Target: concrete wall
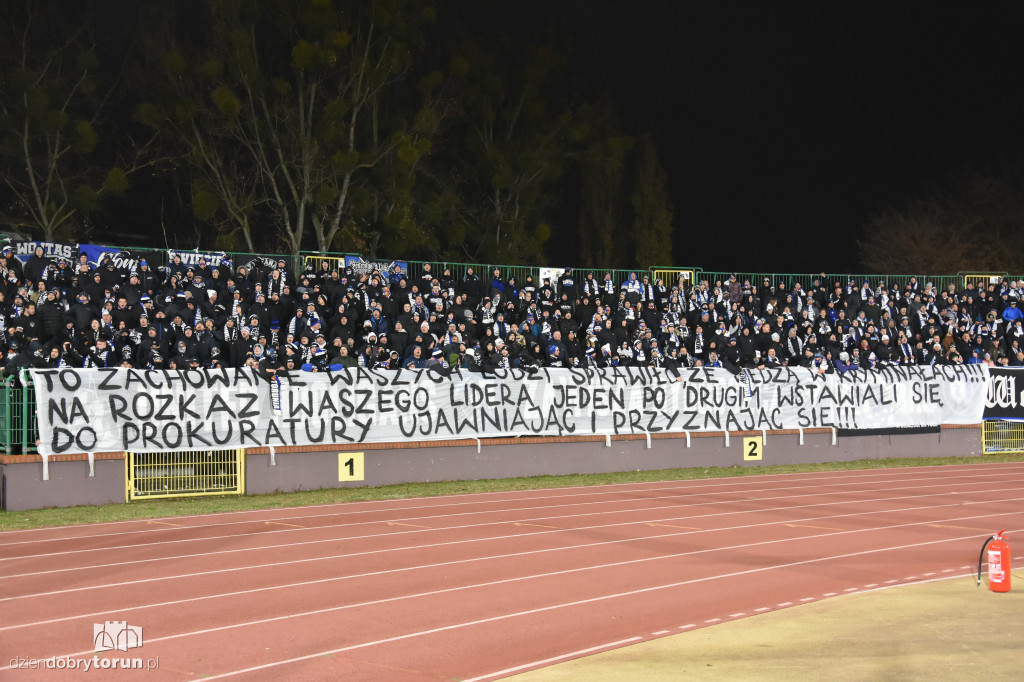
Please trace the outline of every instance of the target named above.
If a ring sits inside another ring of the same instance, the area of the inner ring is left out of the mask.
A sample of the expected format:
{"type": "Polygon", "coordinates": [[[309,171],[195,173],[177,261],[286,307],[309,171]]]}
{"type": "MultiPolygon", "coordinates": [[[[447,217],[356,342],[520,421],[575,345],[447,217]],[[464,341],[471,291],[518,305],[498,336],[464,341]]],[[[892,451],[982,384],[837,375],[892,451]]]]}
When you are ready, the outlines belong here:
{"type": "Polygon", "coordinates": [[[3,508],[10,512],[51,507],[62,507],[124,503],[126,494],[125,465],[122,459],[95,460],[94,477],[89,477],[89,464],[87,460],[65,461],[51,461],[49,465],[49,480],[43,480],[43,466],[41,462],[8,463],[2,466],[2,483],[4,491],[3,508]]]}
{"type": "Polygon", "coordinates": [[[248,454],[246,490],[248,494],[327,487],[379,486],[398,483],[503,478],[715,466],[760,466],[776,464],[816,463],[917,456],[975,456],[981,454],[981,428],[944,429],[933,434],[852,436],[838,438],[833,446],[831,432],[805,433],[803,446],[798,433],[767,433],[761,461],[744,461],[743,436],[731,435],[727,448],[724,435],[692,437],[688,448],[685,437],[653,437],[648,448],[646,439],[604,441],[531,443],[482,441],[479,451],[476,442],[440,447],[419,447],[363,450],[365,479],[356,481],[339,481],[339,449],[310,452],[277,453],[272,466],[270,454],[248,454]]]}
{"type": "MultiPolygon", "coordinates": [[[[797,432],[769,432],[762,444],[762,461],[747,461],[744,457],[744,438],[763,434],[730,434],[728,447],[724,434],[693,434],[688,444],[684,435],[662,433],[650,439],[633,438],[607,441],[603,438],[503,439],[444,443],[418,443],[407,446],[373,444],[360,450],[350,445],[336,448],[284,448],[272,455],[263,448],[246,453],[246,493],[254,494],[339,487],[376,486],[400,483],[482,479],[735,465],[749,467],[779,464],[817,463],[918,456],[980,456],[982,449],[981,427],[945,427],[939,433],[850,436],[833,438],[831,430],[806,430],[802,441],[797,432]],[[345,480],[349,471],[340,464],[362,452],[363,476],[358,480],[345,480]]],[[[11,511],[51,507],[124,503],[126,486],[124,459],[96,459],[94,477],[89,476],[88,461],[83,457],[49,461],[49,480],[43,481],[43,466],[38,456],[6,456],[0,463],[4,508],[11,511]]]]}

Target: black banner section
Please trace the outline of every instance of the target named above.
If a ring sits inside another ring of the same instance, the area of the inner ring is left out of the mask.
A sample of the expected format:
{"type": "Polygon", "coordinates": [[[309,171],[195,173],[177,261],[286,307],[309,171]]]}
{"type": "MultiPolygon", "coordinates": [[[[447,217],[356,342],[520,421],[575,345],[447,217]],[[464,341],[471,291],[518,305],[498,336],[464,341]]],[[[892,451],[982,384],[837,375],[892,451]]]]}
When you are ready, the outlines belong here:
{"type": "Polygon", "coordinates": [[[889,435],[907,435],[937,433],[941,430],[939,425],[932,426],[912,427],[897,427],[866,429],[837,429],[837,437],[864,436],[889,435]]]}
{"type": "Polygon", "coordinates": [[[983,420],[999,420],[1024,421],[1024,375],[1024,368],[1014,369],[993,367],[989,369],[990,374],[986,404],[983,414],[983,420]]]}
{"type": "Polygon", "coordinates": [[[151,270],[155,271],[166,263],[166,251],[136,247],[123,248],[89,244],[80,244],[80,252],[86,255],[89,265],[96,268],[101,267],[105,260],[109,258],[114,264],[116,269],[126,274],[137,270],[142,260],[146,260],[151,270]]]}

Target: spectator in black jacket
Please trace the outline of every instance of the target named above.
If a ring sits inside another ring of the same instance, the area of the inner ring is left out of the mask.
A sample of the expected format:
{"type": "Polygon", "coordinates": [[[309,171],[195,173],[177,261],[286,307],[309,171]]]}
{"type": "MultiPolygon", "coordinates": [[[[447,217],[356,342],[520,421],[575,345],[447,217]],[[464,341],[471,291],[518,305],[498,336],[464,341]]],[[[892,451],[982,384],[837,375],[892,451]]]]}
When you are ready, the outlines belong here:
{"type": "Polygon", "coordinates": [[[45,256],[43,248],[37,247],[32,255],[25,264],[23,272],[23,277],[27,282],[37,283],[43,279],[43,274],[51,262],[49,258],[45,256]]]}
{"type": "Polygon", "coordinates": [[[63,304],[61,303],[58,290],[52,289],[47,292],[44,300],[38,307],[38,312],[42,325],[42,332],[40,336],[40,342],[45,344],[55,337],[59,335],[64,325],[65,316],[63,304]]]}

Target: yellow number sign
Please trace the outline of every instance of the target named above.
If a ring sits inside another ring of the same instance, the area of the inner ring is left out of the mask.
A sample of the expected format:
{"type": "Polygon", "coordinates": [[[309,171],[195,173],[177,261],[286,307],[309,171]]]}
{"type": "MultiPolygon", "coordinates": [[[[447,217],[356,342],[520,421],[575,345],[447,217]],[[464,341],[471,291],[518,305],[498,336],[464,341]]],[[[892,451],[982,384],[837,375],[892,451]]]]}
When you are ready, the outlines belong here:
{"type": "Polygon", "coordinates": [[[365,477],[364,474],[364,452],[348,452],[346,453],[339,453],[338,457],[339,467],[339,481],[363,481],[365,477]]]}
{"type": "Polygon", "coordinates": [[[743,455],[744,461],[758,461],[762,460],[763,450],[763,446],[762,437],[748,437],[743,439],[743,455]]]}

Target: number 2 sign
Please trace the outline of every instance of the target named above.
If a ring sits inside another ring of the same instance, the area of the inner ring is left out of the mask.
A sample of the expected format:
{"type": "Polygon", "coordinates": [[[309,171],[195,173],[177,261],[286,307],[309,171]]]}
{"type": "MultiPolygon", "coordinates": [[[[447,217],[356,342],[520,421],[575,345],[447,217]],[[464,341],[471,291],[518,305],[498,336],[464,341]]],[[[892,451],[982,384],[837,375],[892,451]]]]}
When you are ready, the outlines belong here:
{"type": "Polygon", "coordinates": [[[759,436],[757,437],[748,437],[743,439],[743,457],[744,461],[758,461],[762,460],[763,450],[763,438],[759,436]]]}

